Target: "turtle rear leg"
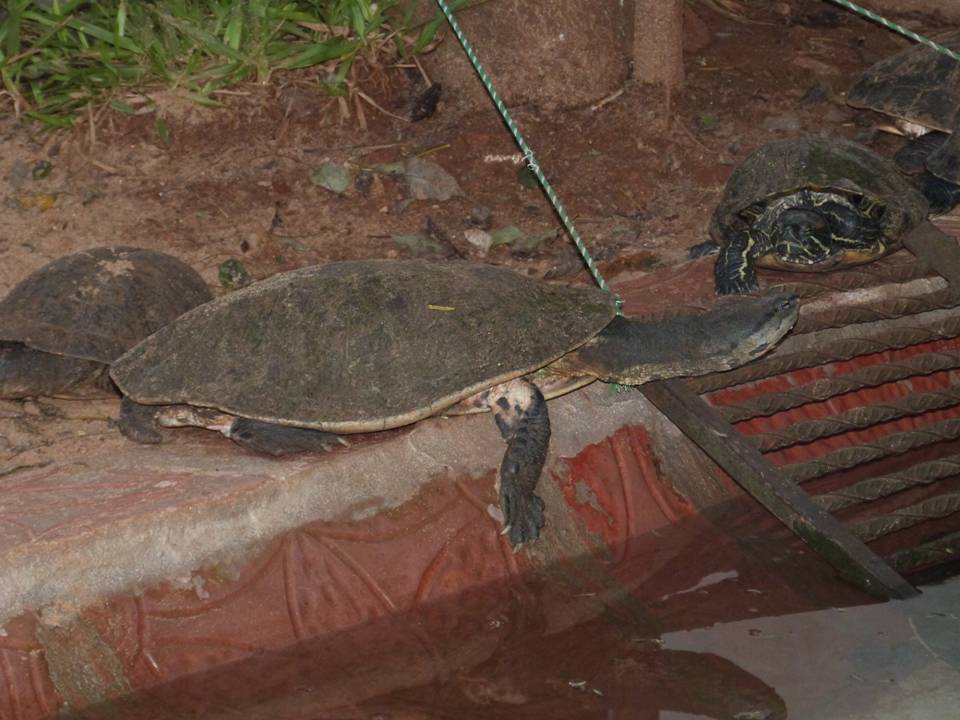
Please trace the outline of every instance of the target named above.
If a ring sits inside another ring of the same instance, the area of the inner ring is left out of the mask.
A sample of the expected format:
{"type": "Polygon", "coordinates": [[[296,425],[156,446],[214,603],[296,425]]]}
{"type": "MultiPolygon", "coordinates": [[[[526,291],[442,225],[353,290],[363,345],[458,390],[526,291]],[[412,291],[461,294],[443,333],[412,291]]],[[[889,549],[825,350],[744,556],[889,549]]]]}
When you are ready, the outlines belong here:
{"type": "Polygon", "coordinates": [[[755,239],[748,231],[740,231],[733,236],[728,243],[721,248],[715,262],[714,271],[716,291],[717,295],[744,294],[757,291],[759,287],[756,278],[753,254],[755,239]]]}
{"type": "Polygon", "coordinates": [[[124,396],[121,401],[119,421],[119,428],[122,434],[131,441],[143,444],[159,444],[163,438],[157,429],[156,415],[157,407],[137,403],[128,397],[124,396]]]}
{"type": "Polygon", "coordinates": [[[337,444],[347,444],[335,434],[313,429],[287,426],[245,418],[235,418],[225,434],[236,443],[250,450],[275,456],[280,456],[298,452],[319,451],[329,451],[337,444]]]}
{"type": "Polygon", "coordinates": [[[930,213],[936,215],[945,214],[951,211],[960,201],[960,185],[941,178],[928,171],[915,176],[915,184],[927,199],[929,205],[930,213]]]}
{"type": "Polygon", "coordinates": [[[949,138],[949,134],[944,132],[932,131],[910,140],[894,154],[894,160],[898,167],[907,174],[918,174],[927,170],[926,161],[929,156],[942,148],[949,138]]]}
{"type": "Polygon", "coordinates": [[[503,515],[504,533],[515,548],[524,543],[535,541],[544,525],[544,502],[534,491],[544,467],[550,436],[550,423],[545,400],[541,392],[534,384],[524,380],[514,380],[491,392],[489,405],[501,434],[508,443],[499,471],[498,482],[500,508],[503,515]]]}

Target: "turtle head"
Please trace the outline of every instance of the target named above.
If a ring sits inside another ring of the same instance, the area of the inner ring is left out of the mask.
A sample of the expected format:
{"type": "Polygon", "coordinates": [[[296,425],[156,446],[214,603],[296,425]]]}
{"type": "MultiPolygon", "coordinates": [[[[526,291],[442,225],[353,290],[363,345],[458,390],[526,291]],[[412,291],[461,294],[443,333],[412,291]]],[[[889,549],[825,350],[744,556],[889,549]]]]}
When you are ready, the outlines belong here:
{"type": "Polygon", "coordinates": [[[831,227],[827,218],[820,212],[812,208],[795,207],[783,211],[772,234],[773,249],[776,257],[773,261],[778,267],[785,269],[808,269],[815,265],[822,269],[837,252],[831,240],[831,227]]]}
{"type": "Polygon", "coordinates": [[[792,328],[798,318],[799,304],[796,296],[779,293],[769,293],[759,297],[739,296],[702,313],[657,320],[617,317],[593,340],[564,358],[558,366],[566,374],[589,374],[607,381],[636,386],[654,380],[707,374],[734,368],[767,352],[792,328]]]}
{"type": "Polygon", "coordinates": [[[793,328],[799,316],[799,300],[796,295],[774,292],[757,298],[745,298],[714,310],[718,320],[725,321],[731,328],[726,337],[721,338],[720,346],[715,349],[721,356],[730,358],[729,369],[766,354],[793,328]]]}

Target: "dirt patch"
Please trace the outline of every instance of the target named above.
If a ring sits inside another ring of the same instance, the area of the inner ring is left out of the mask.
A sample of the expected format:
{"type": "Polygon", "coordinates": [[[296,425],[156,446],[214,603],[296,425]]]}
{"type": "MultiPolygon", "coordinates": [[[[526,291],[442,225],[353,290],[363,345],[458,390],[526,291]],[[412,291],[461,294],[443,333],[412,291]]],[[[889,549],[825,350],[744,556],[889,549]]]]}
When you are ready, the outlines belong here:
{"type": "MultiPolygon", "coordinates": [[[[295,73],[266,88],[252,85],[220,97],[226,108],[214,111],[185,104],[167,93],[162,117],[103,114],[95,129],[50,135],[7,116],[0,121],[0,208],[0,294],[46,262],[67,253],[104,244],[128,244],[172,253],[194,266],[218,293],[218,265],[231,258],[242,261],[254,280],[294,267],[345,259],[402,257],[417,252],[508,265],[532,275],[588,284],[589,278],[542,192],[521,182],[516,147],[491,104],[483,101],[465,112],[457,98],[444,98],[435,116],[412,124],[362,104],[366,128],[359,126],[357,107],[323,95],[315,76],[295,73]],[[447,201],[412,200],[400,178],[375,172],[367,183],[336,194],[311,183],[310,177],[326,161],[366,169],[416,156],[435,162],[455,177],[464,193],[447,201]],[[476,208],[488,208],[491,232],[511,226],[535,242],[482,249],[466,239],[476,208]],[[419,233],[432,241],[411,249],[396,238],[419,233]],[[42,161],[52,163],[51,173],[32,172],[42,161]]],[[[710,214],[731,168],[755,147],[769,140],[809,133],[835,134],[864,141],[887,153],[897,141],[873,133],[871,116],[845,106],[844,94],[855,74],[908,42],[824,1],[800,0],[795,3],[755,3],[748,23],[697,5],[687,31],[698,39],[685,59],[687,86],[668,96],[659,88],[628,85],[599,104],[559,113],[516,107],[515,119],[604,273],[648,271],[683,261],[687,247],[704,239],[710,214]]],[[[369,94],[385,111],[404,117],[424,88],[420,73],[397,71],[366,87],[369,94]]],[[[40,428],[9,403],[0,414],[0,435],[13,433],[11,423],[40,428]]],[[[938,23],[919,14],[900,19],[924,33],[935,29],[938,23]]]]}

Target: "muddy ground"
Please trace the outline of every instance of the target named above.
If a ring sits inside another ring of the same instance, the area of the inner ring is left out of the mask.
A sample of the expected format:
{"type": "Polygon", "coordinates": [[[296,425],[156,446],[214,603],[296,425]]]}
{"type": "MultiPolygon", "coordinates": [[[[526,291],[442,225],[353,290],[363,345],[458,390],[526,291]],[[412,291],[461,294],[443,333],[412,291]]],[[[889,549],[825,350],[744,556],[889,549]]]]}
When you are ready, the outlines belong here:
{"type": "MultiPolygon", "coordinates": [[[[275,77],[270,87],[245,86],[220,96],[224,109],[201,108],[171,92],[153,94],[164,113],[165,132],[154,114],[131,117],[108,111],[80,130],[51,133],[6,114],[0,120],[0,294],[47,261],[66,253],[103,244],[130,244],[173,253],[197,268],[215,292],[223,292],[217,270],[226,259],[240,260],[254,280],[303,265],[354,258],[396,258],[417,254],[469,258],[513,267],[532,275],[585,283],[590,280],[542,192],[519,181],[515,145],[491,103],[468,108],[447,96],[432,117],[413,124],[404,119],[424,85],[419,73],[397,70],[378,73],[364,89],[388,114],[364,104],[366,128],[317,89],[317,76],[308,72],[275,77]],[[444,201],[412,199],[403,179],[375,172],[367,185],[336,194],[310,181],[325,162],[368,169],[418,156],[440,165],[456,179],[463,194],[444,201]],[[480,207],[490,210],[490,232],[515,226],[527,241],[481,248],[467,240],[471,214],[480,207]],[[33,177],[41,160],[53,165],[47,177],[33,177]]],[[[858,72],[908,41],[824,1],[800,0],[794,3],[754,3],[749,18],[724,16],[705,3],[691,4],[686,31],[686,88],[669,96],[662,89],[634,85],[594,106],[550,114],[529,108],[514,108],[514,117],[607,277],[626,271],[649,272],[684,260],[687,247],[705,238],[708,219],[732,167],[760,143],[812,132],[856,138],[889,155],[899,141],[874,130],[875,116],[846,107],[843,94],[858,72]]],[[[6,403],[0,407],[2,472],[41,461],[29,436],[50,423],[33,422],[51,414],[100,418],[95,406],[78,407],[46,400],[47,405],[6,403]]],[[[923,33],[938,29],[934,18],[915,15],[899,18],[923,33]]],[[[64,417],[58,437],[76,436],[76,426],[64,417]]],[[[113,416],[115,403],[106,401],[101,411],[113,416]]],[[[48,428],[43,453],[52,453],[48,428]]],[[[477,48],[481,58],[496,48],[477,48]]]]}

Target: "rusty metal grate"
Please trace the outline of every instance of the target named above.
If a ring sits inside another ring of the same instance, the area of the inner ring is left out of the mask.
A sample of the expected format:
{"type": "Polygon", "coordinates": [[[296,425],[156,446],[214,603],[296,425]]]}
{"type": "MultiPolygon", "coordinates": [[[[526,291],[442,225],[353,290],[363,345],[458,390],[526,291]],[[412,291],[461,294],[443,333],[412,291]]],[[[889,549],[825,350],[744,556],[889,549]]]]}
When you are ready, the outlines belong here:
{"type": "Polygon", "coordinates": [[[917,583],[960,572],[960,291],[960,245],[928,224],[906,242],[913,254],[903,251],[883,261],[844,272],[807,276],[772,274],[773,282],[802,297],[801,318],[795,331],[774,353],[741,368],[683,382],[650,383],[641,390],[740,484],[847,575],[878,596],[903,597],[916,592],[904,576],[917,583]]]}

